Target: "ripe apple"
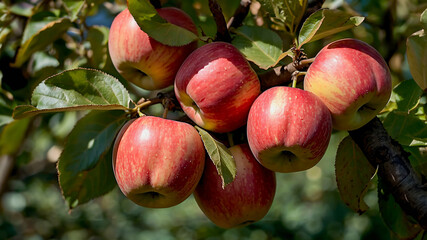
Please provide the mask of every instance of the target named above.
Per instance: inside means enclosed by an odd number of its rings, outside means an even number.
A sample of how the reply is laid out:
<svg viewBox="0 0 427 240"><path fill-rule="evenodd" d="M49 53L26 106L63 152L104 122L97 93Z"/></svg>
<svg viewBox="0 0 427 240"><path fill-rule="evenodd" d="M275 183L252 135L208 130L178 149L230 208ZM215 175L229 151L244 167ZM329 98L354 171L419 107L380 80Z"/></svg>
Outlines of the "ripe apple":
<svg viewBox="0 0 427 240"><path fill-rule="evenodd" d="M255 157L264 167L277 172L293 172L305 170L310 168L317 164L323 156L329 143L332 127L332 122L330 112L320 99L312 93L298 88L282 87L276 87L268 89L257 98L252 106L248 117L247 130L247 138L251 149Z"/></svg>
<svg viewBox="0 0 427 240"><path fill-rule="evenodd" d="M185 113L198 125L208 130L216 132L229 132L238 128L246 124L247 116L251 105L260 92L260 83L256 74L239 50L229 43L221 42L214 42L205 45L199 48L189 55L180 68L176 76L175 83L175 93L178 100Z"/></svg>
<svg viewBox="0 0 427 240"><path fill-rule="evenodd" d="M194 193L195 200L201 209L210 220L217 225L223 228L241 227L257 221L263 218L269 210L272 204L275 195L276 185L275 173L265 168L258 163L251 152L247 144L231 146L230 150L236 162L236 176L234 181L222 188L222 181L212 161L207 161L203 175Z"/></svg>
<svg viewBox="0 0 427 240"><path fill-rule="evenodd" d="M146 90L152 90L161 89L172 85L177 71L182 63L190 53L198 47L196 41L186 45L178 47L168 46L161 43L148 36L146 33L141 30L128 9L125 9L115 17L110 29L109 40L109 51L113 63L119 73L127 80ZM157 9L159 15L172 24L182 27L196 34L197 34L197 29L193 21L186 13L179 9L171 7Z"/></svg>
<svg viewBox="0 0 427 240"><path fill-rule="evenodd" d="M329 109L332 115L333 123L333 127L338 130L353 130L361 127L374 118L386 105L390 97L392 89L391 75L388 66L380 54L371 46L361 41L354 39L342 39L329 44L322 49L317 55L314 61L309 68L304 81L304 89L317 95L325 104Z"/></svg>
<svg viewBox="0 0 427 240"><path fill-rule="evenodd" d="M193 126L186 123L150 116L146 116L129 121L122 129L119 133L114 144L113 157L113 168L115 177L119 187L125 196L137 204L145 207L158 208L170 207L178 204L185 200L194 190L203 172L205 159L205 150L200 136Z"/></svg>

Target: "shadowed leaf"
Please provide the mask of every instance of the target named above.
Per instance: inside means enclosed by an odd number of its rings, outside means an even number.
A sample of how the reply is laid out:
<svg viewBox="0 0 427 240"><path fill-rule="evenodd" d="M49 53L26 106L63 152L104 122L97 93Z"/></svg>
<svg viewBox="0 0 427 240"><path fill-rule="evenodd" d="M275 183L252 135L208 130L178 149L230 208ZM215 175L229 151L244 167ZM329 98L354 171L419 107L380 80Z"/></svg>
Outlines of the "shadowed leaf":
<svg viewBox="0 0 427 240"><path fill-rule="evenodd" d="M228 148L223 144L212 137L208 132L197 126L196 125L196 129L198 130L208 154L210 158L214 164L222 180L222 187L224 188L225 186L233 181L236 175L236 166L234 158Z"/></svg>
<svg viewBox="0 0 427 240"><path fill-rule="evenodd" d="M352 139L348 136L340 143L337 152L335 166L336 179L340 195L343 201L354 211L360 214L364 212L369 208L366 204L363 199L367 191L372 178L375 174L375 170L366 158L361 150Z"/></svg>
<svg viewBox="0 0 427 240"><path fill-rule="evenodd" d="M58 166L59 180L63 195L69 207L73 208L108 192L115 186L115 182L112 167L112 150L115 137L118 132L126 121L128 120L123 111L93 111L78 121L68 138L58 162Z"/></svg>

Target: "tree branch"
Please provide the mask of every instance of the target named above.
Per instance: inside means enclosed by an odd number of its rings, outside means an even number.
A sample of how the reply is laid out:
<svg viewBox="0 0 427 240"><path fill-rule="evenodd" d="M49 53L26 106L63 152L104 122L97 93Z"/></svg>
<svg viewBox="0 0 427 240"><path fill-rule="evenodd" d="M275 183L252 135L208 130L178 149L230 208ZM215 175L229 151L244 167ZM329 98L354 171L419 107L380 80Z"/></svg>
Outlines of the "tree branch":
<svg viewBox="0 0 427 240"><path fill-rule="evenodd" d="M227 28L230 29L232 26L232 28L236 28L240 27L243 23L244 20L248 14L250 9L251 1L252 0L241 0L240 3L239 7L236 10L233 15L233 17L231 17L227 24Z"/></svg>
<svg viewBox="0 0 427 240"><path fill-rule="evenodd" d="M305 59L301 61L297 62L292 62L287 65L277 67L264 73L259 75L259 77L261 84L261 90L264 91L269 88L276 86L289 84L292 80L292 74L297 71L303 71L308 68L309 64L313 62L314 58L309 59Z"/></svg>
<svg viewBox="0 0 427 240"><path fill-rule="evenodd" d="M419 175L416 174L410 163L408 158L409 154L403 150L402 146L390 137L378 117L374 119L360 129L349 131L351 137L362 150L370 162L374 167L378 167L378 174L384 181L387 188L404 211L407 214L417 220L420 225L423 229L427 229L427 192Z"/></svg>
<svg viewBox="0 0 427 240"><path fill-rule="evenodd" d="M217 33L214 41L218 41L231 42L231 37L228 31L226 22L220 6L216 0L209 0L209 7L211 12L212 12L217 28Z"/></svg>

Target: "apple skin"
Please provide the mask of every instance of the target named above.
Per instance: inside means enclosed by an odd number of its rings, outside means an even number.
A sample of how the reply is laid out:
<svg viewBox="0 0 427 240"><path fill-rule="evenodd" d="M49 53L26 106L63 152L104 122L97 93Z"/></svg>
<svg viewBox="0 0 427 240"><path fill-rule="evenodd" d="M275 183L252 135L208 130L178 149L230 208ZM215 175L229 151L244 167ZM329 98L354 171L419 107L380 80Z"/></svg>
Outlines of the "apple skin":
<svg viewBox="0 0 427 240"><path fill-rule="evenodd" d="M115 177L118 185L125 196L140 206L154 208L164 208L173 206L178 204L185 200L194 191L203 172L205 160L205 149L200 136L197 132L194 127L186 123L149 116L145 116L130 121L122 128L117 137L114 145L113 156L113 168Z"/></svg>
<svg viewBox="0 0 427 240"><path fill-rule="evenodd" d="M318 97L312 93L297 88L283 87L273 87L262 93L256 100L252 106L248 117L247 130L247 137L250 148L257 160L265 167L273 171L286 173L306 170L316 165L323 156L328 146L332 129L332 122L330 112Z"/></svg>
<svg viewBox="0 0 427 240"><path fill-rule="evenodd" d="M352 130L360 128L375 117L386 105L390 97L392 89L392 84L390 72L386 63L380 54L371 46L361 41L354 39L343 39L331 43L324 47L317 55L314 61L309 68L304 81L304 89L317 95L325 104L329 109L332 115L333 123L333 127L338 130Z"/></svg>
<svg viewBox="0 0 427 240"><path fill-rule="evenodd" d="M276 187L276 182L275 173L265 168L258 163L251 152L247 144L231 146L230 150L235 160L237 172L234 181L222 188L222 181L212 161L207 160L203 175L193 195L200 208L209 219L218 226L225 228L241 227L260 220L266 215L270 208L274 198Z"/></svg>
<svg viewBox="0 0 427 240"><path fill-rule="evenodd" d="M176 76L175 83L175 94L182 108L189 118L198 125L210 131L222 133L232 131L246 124L247 116L251 105L256 98L260 93L260 83L258 77L247 61L237 48L228 43L222 42L214 42L205 45L199 48L189 55L180 68Z"/></svg>
<svg viewBox="0 0 427 240"><path fill-rule="evenodd" d="M155 40L142 31L127 8L115 17L111 26L110 30L108 46L110 55L113 63L118 72L123 76L123 78L146 90L155 90L167 87L173 84L176 73L182 63L190 53L197 48L197 42L195 41L186 45L177 47L169 46L163 44ZM159 15L172 24L177 25L197 34L197 29L191 18L184 12L178 8L169 7L165 8L157 9Z"/></svg>

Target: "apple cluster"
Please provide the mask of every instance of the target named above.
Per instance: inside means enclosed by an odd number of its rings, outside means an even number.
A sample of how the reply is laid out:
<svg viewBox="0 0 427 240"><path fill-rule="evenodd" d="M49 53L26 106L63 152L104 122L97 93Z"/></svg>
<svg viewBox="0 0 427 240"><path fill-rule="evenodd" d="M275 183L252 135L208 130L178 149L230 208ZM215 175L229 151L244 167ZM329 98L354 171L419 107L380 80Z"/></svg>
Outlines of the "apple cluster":
<svg viewBox="0 0 427 240"><path fill-rule="evenodd" d="M145 207L160 208L175 206L193 194L198 205L208 218L217 225L224 228L243 226L261 220L270 209L276 190L275 172L286 173L306 170L318 164L327 149L333 128L340 130L351 130L363 126L382 110L391 95L391 78L386 64L379 53L367 44L353 39L339 40L324 47L318 54L308 70L304 83L304 90L280 85L261 92L259 78L247 60L233 45L223 42L212 42L197 48L197 41L181 47L166 46L150 37L140 29L128 10L124 10L114 20L110 30L109 49L112 60L119 73L127 80L147 90L161 89L173 85L176 97L186 115L198 126L215 133L228 133L246 125L247 142L229 148L236 164L236 178L224 187L219 173L207 154L200 135L194 127L187 123L151 116L145 116L130 120L121 130L115 141L113 155L113 169L117 183L124 195L137 204ZM176 8L158 8L159 15L168 21L196 33L196 26L187 14Z"/></svg>

